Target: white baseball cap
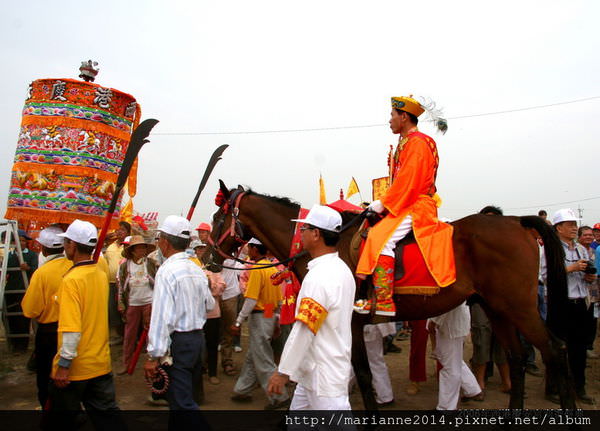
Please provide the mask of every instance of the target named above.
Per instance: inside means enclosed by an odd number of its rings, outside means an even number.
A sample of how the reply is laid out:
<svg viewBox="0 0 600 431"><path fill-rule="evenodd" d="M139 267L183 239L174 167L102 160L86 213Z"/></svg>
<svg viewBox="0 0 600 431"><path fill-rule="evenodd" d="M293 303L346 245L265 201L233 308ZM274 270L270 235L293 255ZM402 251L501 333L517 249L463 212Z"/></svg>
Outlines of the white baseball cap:
<svg viewBox="0 0 600 431"><path fill-rule="evenodd" d="M198 247L206 247L207 245L207 244L200 240L197 239L190 242L189 248L194 249Z"/></svg>
<svg viewBox="0 0 600 431"><path fill-rule="evenodd" d="M329 207L314 204L305 219L292 219L292 221L308 224L324 230L339 233L341 229L342 221L341 215L335 210Z"/></svg>
<svg viewBox="0 0 600 431"><path fill-rule="evenodd" d="M571 221L577 221L581 220L575 213L572 209L567 208L565 209L561 209L555 212L552 219L552 224L555 225L562 222Z"/></svg>
<svg viewBox="0 0 600 431"><path fill-rule="evenodd" d="M257 239L253 237L254 238L251 238L248 242L248 244L262 245L262 242L261 242Z"/></svg>
<svg viewBox="0 0 600 431"><path fill-rule="evenodd" d="M56 226L51 226L42 230L36 240L39 243L44 247L53 249L56 248L63 248L63 237L58 235L63 233L63 230Z"/></svg>
<svg viewBox="0 0 600 431"><path fill-rule="evenodd" d="M98 241L97 234L97 229L92 223L80 220L77 219L70 224L66 232L57 235L57 236L70 239L72 241L81 244L89 246L96 246Z"/></svg>
<svg viewBox="0 0 600 431"><path fill-rule="evenodd" d="M164 221L158 230L167 234L175 236L180 238L189 239L191 230L192 230L190 222L186 218L179 216L173 215L169 215Z"/></svg>

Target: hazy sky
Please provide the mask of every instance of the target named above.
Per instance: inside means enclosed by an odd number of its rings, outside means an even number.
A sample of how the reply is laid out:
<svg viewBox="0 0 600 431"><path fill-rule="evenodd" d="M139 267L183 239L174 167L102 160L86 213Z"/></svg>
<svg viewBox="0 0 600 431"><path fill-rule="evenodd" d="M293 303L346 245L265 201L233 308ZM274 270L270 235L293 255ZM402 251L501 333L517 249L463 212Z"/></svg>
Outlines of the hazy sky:
<svg viewBox="0 0 600 431"><path fill-rule="evenodd" d="M582 208L586 224L600 222L600 184L596 159L600 129L599 2L595 1L302 1L33 1L4 3L0 17L0 42L3 62L0 107L1 166L0 201L3 215L26 90L32 80L43 78L76 78L81 60L98 60L101 70L96 82L134 95L142 107L143 117L161 120L140 155L138 196L133 200L136 211L160 211L161 219L170 214L186 214L212 151L221 144L229 144L201 198L193 222L205 221L216 208L213 203L219 177L231 186L246 184L259 192L291 197L307 207L318 201L318 176L322 172L330 202L356 177L364 199L371 198L370 179L387 175L386 152L398 141L388 128L391 96L414 94L433 98L450 119L447 135L437 134L429 123L420 124L420 129L436 139L441 160L437 184L443 203L439 214L454 219L470 214L491 203L503 207L506 214L531 214L544 207L550 213L562 207ZM249 132L363 126L371 127L288 133L201 134L211 132ZM581 102L493 115L475 115L587 99Z"/></svg>

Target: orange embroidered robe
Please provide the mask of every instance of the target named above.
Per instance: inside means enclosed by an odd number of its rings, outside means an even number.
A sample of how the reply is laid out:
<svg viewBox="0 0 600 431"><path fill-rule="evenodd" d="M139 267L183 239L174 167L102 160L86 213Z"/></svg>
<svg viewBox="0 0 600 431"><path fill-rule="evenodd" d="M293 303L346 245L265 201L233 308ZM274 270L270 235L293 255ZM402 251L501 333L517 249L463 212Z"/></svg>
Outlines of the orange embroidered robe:
<svg viewBox="0 0 600 431"><path fill-rule="evenodd" d="M454 282L456 278L452 241L453 227L438 220L436 202L434 198L436 191L435 182L439 161L435 141L430 137L417 131L409 132L405 144L397 147L392 170L392 183L381 202L389 213L376 225L370 231L356 270L357 274L372 274L381 251L396 229L407 215L411 215L414 235L432 276L439 286L444 287Z"/></svg>

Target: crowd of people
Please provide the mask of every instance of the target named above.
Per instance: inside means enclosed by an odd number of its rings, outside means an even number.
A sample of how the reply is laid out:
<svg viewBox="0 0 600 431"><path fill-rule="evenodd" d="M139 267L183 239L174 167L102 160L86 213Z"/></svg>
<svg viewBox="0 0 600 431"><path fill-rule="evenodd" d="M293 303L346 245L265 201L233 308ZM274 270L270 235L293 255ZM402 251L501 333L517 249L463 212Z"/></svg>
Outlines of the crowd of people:
<svg viewBox="0 0 600 431"><path fill-rule="evenodd" d="M169 369L169 391L151 391L149 401L179 409L196 409L203 399L202 373L206 373L209 384L218 385L219 355L223 374L238 377L230 399L241 404L250 400L257 385L263 388L269 401L264 409L298 408L349 409L348 392L352 373L349 368L350 323L352 304L339 304L339 300L354 297L355 281L342 261L326 261L336 256L336 211L316 205L303 222L302 237L304 247L315 258L301 287L294 274L282 267L268 266L275 260L264 245L253 237L239 254L246 263L226 259L222 273L208 272L203 263L211 226L202 222L195 235L185 218L169 216L152 239L135 232L123 221L105 245L98 264L90 260L97 243L97 230L90 223L75 221L64 232L59 226L46 227L35 241L42 247L39 256L29 250L29 236L20 230L21 249L28 258L21 268L31 273L31 282L21 302L24 317L18 316L28 327L30 318L35 320L35 363L40 408L71 408L82 403L88 409L113 409L117 407L111 371L118 375L133 371L136 361L135 348L146 333L148 338L145 374L152 381L161 369ZM502 392L510 392L511 385L505 352L496 340L481 297L473 294L468 301L446 314L427 320L403 322L411 333L409 372L406 393L412 396L420 391L420 382L426 381L425 364L428 339L439 366L439 409L456 409L459 401L484 401L486 382L494 363L499 371ZM585 389L586 360L599 357L593 349L596 334L598 306L598 282L593 270L600 262L595 250L600 243L600 225L577 227L578 219L571 209L559 210L548 223L553 225L565 249L565 265L568 274L570 322L567 340L568 355L579 402L593 404ZM394 405L394 394L383 354L388 340L395 337L402 325L392 322L364 326L364 336L378 405ZM240 327L248 322L248 348L243 364L236 365L231 352L239 343ZM522 342L527 355L526 373L536 377L544 376L535 360L535 350L523 337ZM545 320L546 306L544 258L541 252L538 303L539 315ZM470 333L473 346L470 368L463 360L463 342ZM109 345L123 344L123 357L117 364L111 364ZM503 215L500 207L487 206L480 211L488 216ZM316 380L316 365L337 371ZM549 400L559 403L556 388L549 384L546 395ZM23 350L23 339L10 340L14 351ZM111 289L111 267L115 272L115 288ZM112 307L120 319L110 320ZM298 352L312 352L314 359ZM17 261L13 251L7 258ZM341 270L339 278L330 275ZM13 284L18 277L8 277Z"/></svg>
<svg viewBox="0 0 600 431"><path fill-rule="evenodd" d="M436 173L439 160L433 139L417 130L418 118L426 109L411 97L392 98L391 130L402 138L389 161L391 186L384 196L368 205L371 212L380 213L383 219L369 231L355 274L339 256L338 247L342 225L342 215L328 206L315 205L302 219L289 220L296 223L303 249L309 254L308 272L301 283L293 273L277 263L266 246L253 237L223 263L223 271L218 273L203 265L212 226L204 222L194 230L187 219L173 215L166 217L155 234L135 231L123 220L104 244L98 244L98 230L90 223L76 219L65 229L55 225L43 229L36 240L42 248L39 258L28 249L29 235L19 231L24 261L19 268L31 275L31 282L21 302L23 316L10 316L11 329L29 331L29 319L36 319L34 358L40 407L49 413L50 420L61 420L61 429L71 429L80 418L79 407L83 405L97 427L115 418L106 413L118 410L113 374L132 373L142 353L143 373L151 387L150 402L168 405L171 410L196 410L203 401L203 373L211 385L219 385L219 357L223 374L237 377L230 399L237 404L251 401L254 390L259 386L269 399L264 409L350 410L352 313L373 314L375 324L364 327L364 337L378 405L394 405L394 395L383 355L399 328L392 320L396 312L393 294L395 245L412 230L422 251L431 275L440 288L457 280L451 244L452 226L437 219ZM512 389L505 353L495 340L483 298L473 295L466 303L433 318L405 323L411 329L410 360L406 394L415 395L426 378L425 364L428 339L439 368L438 410L458 409L458 403L485 400L486 378L496 363L505 393ZM586 359L598 358L593 349L598 317L598 282L595 274L600 262L600 225L578 227L579 218L570 209L562 209L549 220L563 245L568 282L566 345L578 401L589 405L595 402L586 392L585 377ZM537 307L545 319L546 275L544 255L541 251ZM374 292L371 298L354 302L358 279L371 278ZM239 350L242 324L248 327L248 347L242 364L236 364L231 352ZM543 373L535 364L535 349L523 338L524 351L528 352L527 373L539 377ZM470 332L473 346L470 368L464 360L463 343ZM113 368L109 346L123 343L123 356ZM26 350L28 337L7 339L14 350ZM545 397L558 402L557 389L549 377ZM487 218L502 215L501 208L490 206L480 210ZM19 266L15 252L10 253L8 266ZM8 282L18 291L19 276L10 276ZM96 262L91 258L97 247L104 251Z"/></svg>

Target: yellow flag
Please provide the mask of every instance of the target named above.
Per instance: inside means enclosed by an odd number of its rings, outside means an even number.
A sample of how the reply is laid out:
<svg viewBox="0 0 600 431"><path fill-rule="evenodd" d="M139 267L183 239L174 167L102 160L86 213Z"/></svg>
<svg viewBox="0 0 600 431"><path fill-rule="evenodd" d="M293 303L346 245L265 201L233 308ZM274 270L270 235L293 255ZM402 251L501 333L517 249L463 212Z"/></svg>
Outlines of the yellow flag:
<svg viewBox="0 0 600 431"><path fill-rule="evenodd" d="M321 205L327 205L327 201L326 196L324 182L321 174L320 176L319 182L320 194L320 198L319 200Z"/></svg>
<svg viewBox="0 0 600 431"><path fill-rule="evenodd" d="M120 219L121 221L125 221L129 223L131 223L133 214L133 202L131 198L122 208L120 214Z"/></svg>
<svg viewBox="0 0 600 431"><path fill-rule="evenodd" d="M346 199L347 199L354 194L359 193L359 189L356 181L353 176L352 179L348 187L348 189L346 195Z"/></svg>

